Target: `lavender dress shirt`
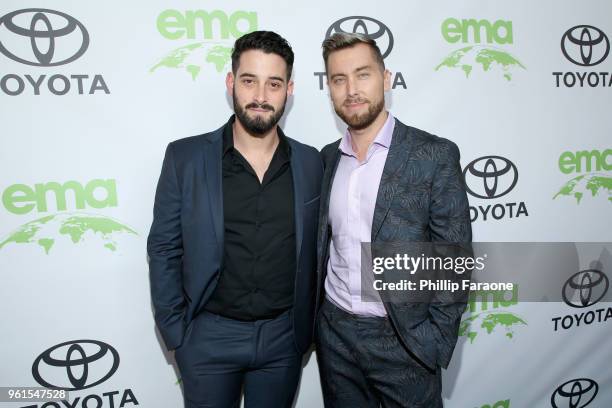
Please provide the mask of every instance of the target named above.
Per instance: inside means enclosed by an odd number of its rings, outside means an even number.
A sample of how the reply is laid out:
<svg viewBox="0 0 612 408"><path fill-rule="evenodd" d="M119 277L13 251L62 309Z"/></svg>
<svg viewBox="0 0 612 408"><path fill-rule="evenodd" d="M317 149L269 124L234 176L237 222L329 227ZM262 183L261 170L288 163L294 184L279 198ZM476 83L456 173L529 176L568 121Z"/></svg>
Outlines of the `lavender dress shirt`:
<svg viewBox="0 0 612 408"><path fill-rule="evenodd" d="M350 313L363 316L387 316L386 311L382 302L363 302L361 296L361 242L370 242L373 217L380 181L392 138L395 122L390 112L385 123L368 149L365 160L360 163L352 147L350 131L347 130L339 145L341 155L332 184L329 211L329 221L332 232L325 284L326 297L336 305Z"/></svg>

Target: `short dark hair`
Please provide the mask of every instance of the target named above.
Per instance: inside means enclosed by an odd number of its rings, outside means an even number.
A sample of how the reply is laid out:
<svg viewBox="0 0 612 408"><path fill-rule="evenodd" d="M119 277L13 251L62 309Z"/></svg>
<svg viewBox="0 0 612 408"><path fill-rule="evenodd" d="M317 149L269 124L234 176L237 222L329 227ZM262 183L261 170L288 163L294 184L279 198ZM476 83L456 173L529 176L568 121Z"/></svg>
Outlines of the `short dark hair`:
<svg viewBox="0 0 612 408"><path fill-rule="evenodd" d="M333 35L323 41L322 45L324 64L327 71L328 59L329 55L334 52L340 50L352 47L360 43L368 45L371 49L378 64L379 64L383 71L385 70L385 66L382 54L375 40L366 36L366 35L358 33L334 33Z"/></svg>
<svg viewBox="0 0 612 408"><path fill-rule="evenodd" d="M271 31L255 31L238 38L235 42L231 57L232 59L232 71L235 75L239 67L241 54L245 51L252 50L260 50L267 54L271 53L279 55L286 62L287 68L287 79L291 78L292 69L294 61L294 54L290 45L285 39L276 33Z"/></svg>

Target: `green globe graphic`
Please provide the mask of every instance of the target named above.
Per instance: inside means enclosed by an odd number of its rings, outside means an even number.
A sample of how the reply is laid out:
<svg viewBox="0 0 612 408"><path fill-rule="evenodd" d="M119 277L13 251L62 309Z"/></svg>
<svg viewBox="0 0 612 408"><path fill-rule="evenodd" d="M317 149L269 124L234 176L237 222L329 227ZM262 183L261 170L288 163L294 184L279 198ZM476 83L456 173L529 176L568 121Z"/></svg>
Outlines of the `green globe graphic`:
<svg viewBox="0 0 612 408"><path fill-rule="evenodd" d="M579 205L584 196L592 198L606 196L609 202L612 203L612 178L598 173L591 173L578 176L570 180L557 192L553 198L554 199L560 196L574 197Z"/></svg>
<svg viewBox="0 0 612 408"><path fill-rule="evenodd" d="M17 230L10 234L8 238L0 242L0 250L11 244L22 245L36 245L44 249L45 253L49 254L58 240L67 240L73 244L77 244L94 239L98 244L111 251L116 251L118 246L117 239L120 234L127 234L138 235L134 230L108 217L83 213L59 213L41 218L24 224Z"/></svg>
<svg viewBox="0 0 612 408"><path fill-rule="evenodd" d="M508 312L482 312L465 319L461 322L459 330L459 336L466 336L473 344L480 331L489 335L496 331L503 330L506 337L510 339L514 338L516 327L522 325L528 325L523 319L512 313Z"/></svg>
<svg viewBox="0 0 612 408"><path fill-rule="evenodd" d="M162 67L173 69L181 69L187 72L195 80L200 74L209 65L219 73L223 71L228 65L231 59L232 48L220 43L199 42L180 47L171 51L148 71L153 72Z"/></svg>
<svg viewBox="0 0 612 408"><path fill-rule="evenodd" d="M437 71L444 67L452 69L461 69L465 74L467 79L476 67L480 67L485 72L496 71L500 71L504 78L510 82L512 79L513 71L519 68L526 69L524 65L517 59L508 53L502 50L490 47L478 46L470 46L462 48L453 52L444 59L435 69Z"/></svg>

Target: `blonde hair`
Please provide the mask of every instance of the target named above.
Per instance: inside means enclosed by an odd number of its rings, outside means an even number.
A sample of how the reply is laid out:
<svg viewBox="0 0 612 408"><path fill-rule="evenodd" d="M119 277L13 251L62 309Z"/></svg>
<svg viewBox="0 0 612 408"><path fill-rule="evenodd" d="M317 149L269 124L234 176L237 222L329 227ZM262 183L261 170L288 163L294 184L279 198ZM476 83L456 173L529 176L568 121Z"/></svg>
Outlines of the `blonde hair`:
<svg viewBox="0 0 612 408"><path fill-rule="evenodd" d="M369 46L382 70L386 69L385 67L381 51L374 40L360 33L336 33L323 41L322 46L323 52L322 52L326 70L327 68L328 58L330 54L336 51L352 47L358 44L365 44Z"/></svg>

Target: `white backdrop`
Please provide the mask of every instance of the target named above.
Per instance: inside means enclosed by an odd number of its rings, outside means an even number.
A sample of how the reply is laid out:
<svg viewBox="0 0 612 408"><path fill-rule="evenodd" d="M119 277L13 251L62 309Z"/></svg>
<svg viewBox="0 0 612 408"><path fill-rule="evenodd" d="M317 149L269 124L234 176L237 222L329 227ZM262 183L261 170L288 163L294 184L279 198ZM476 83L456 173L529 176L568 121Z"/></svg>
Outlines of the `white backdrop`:
<svg viewBox="0 0 612 408"><path fill-rule="evenodd" d="M467 171L475 241L612 242L612 119L612 59L609 55L612 5L604 0L581 3L569 1L512 2L464 1L416 2L312 1L308 4L235 1L174 1L120 2L26 1L4 0L0 6L0 193L0 334L0 386L38 386L41 379L57 387L73 388L69 403L4 403L0 406L74 407L176 407L183 403L176 371L155 330L150 303L145 243L152 218L153 196L166 144L173 140L210 131L222 125L232 112L224 81L235 36L257 29L275 30L289 40L296 55L294 70L295 95L289 99L282 127L289 136L319 148L339 138L344 128L333 112L324 81L320 45L329 29L377 33L396 86L387 96L388 110L405 123L453 140L460 147L463 167L489 171L514 168L498 177L497 190L487 195L482 179ZM443 378L445 406L461 408L544 407L612 407L612 310L602 302L579 310L564 303L478 302L465 314L475 322L463 331L453 359ZM323 406L314 354L304 369L297 407ZM478 321L495 311L507 322L488 331ZM590 311L600 314L591 324L580 318ZM590 267L592 259L580 259L576 272ZM565 318L567 329L553 324L556 317ZM602 256L604 266L611 267L609 252Z"/></svg>

